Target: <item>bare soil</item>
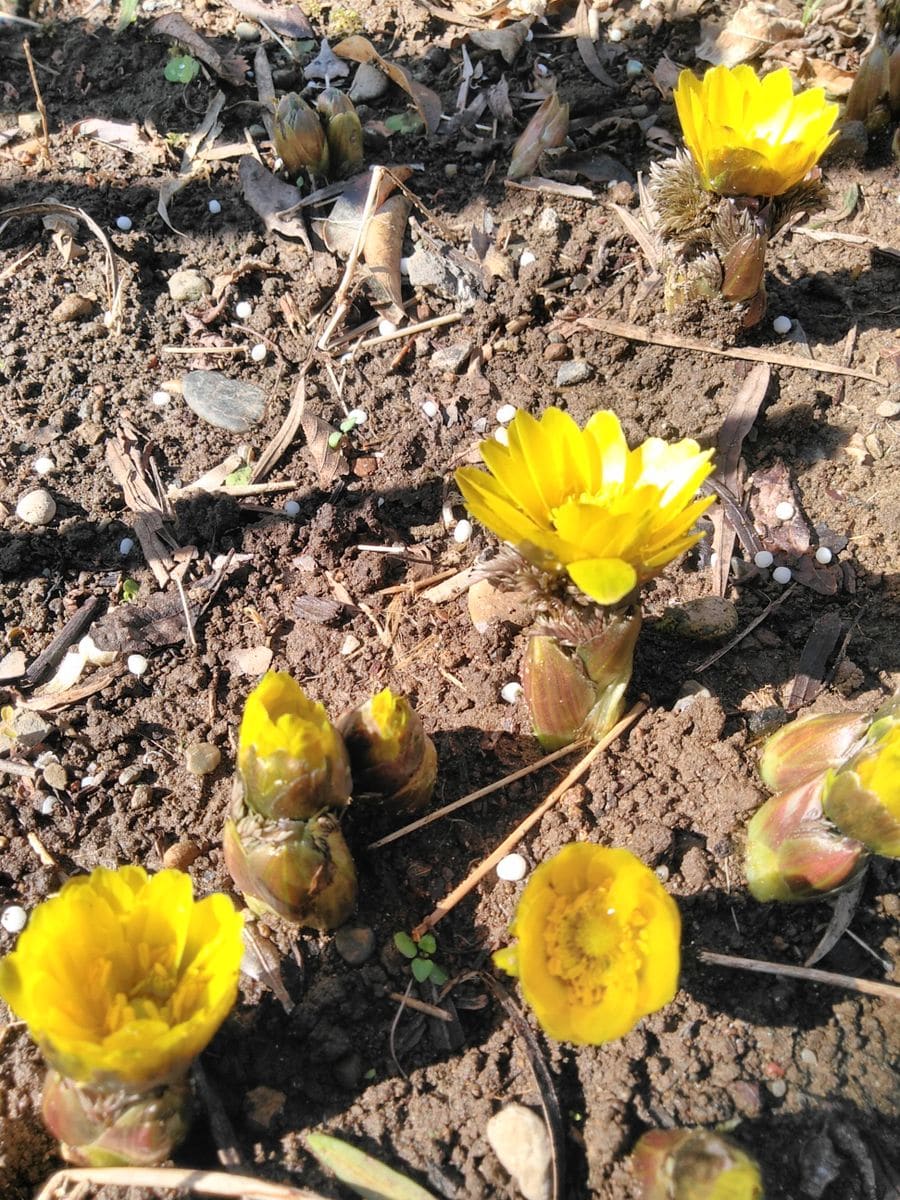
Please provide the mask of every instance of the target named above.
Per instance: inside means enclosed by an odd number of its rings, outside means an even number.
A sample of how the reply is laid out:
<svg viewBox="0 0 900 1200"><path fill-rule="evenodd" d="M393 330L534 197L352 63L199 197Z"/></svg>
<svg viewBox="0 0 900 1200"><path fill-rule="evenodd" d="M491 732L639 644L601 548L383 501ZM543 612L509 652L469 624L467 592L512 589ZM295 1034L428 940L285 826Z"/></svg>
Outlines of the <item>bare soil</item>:
<svg viewBox="0 0 900 1200"><path fill-rule="evenodd" d="M572 324L579 313L667 328L637 287L644 267L609 202L634 205L633 188L594 183L592 201L511 189L503 179L536 60L557 74L584 152L613 154L633 177L653 158L638 118L678 136L672 105L645 75L629 75L626 61L696 63L697 16L649 23L635 4L625 40L605 46L614 91L588 74L572 38L533 38L508 68L497 54L466 45L482 86L507 72L517 122L369 146L368 160L419 163L409 184L461 250L488 212L501 245L535 255L448 327L365 350L349 364L311 350L343 266L265 229L243 199L235 158L215 162L172 201L173 233L156 214L159 186L177 171L182 136L195 130L218 84L207 74L185 87L163 79L168 50L144 8L121 34L105 5L39 2L24 15L48 24L28 31L51 130L49 161L17 139L0 149L0 208L54 199L84 209L112 239L124 280L122 333L106 329L104 261L99 242L80 228L84 257L65 262L38 217L17 217L0 234L0 502L0 609L5 642L33 661L86 599L117 607L127 577L143 603L159 586L138 545L122 560L134 521L107 463L106 444L128 422L154 460L163 487L188 484L247 442L258 456L281 424L308 356L307 407L335 426L355 407L369 418L348 437L349 475L325 483L298 435L271 477L298 481L285 493L180 499L171 526L179 545L197 547L186 584L208 574L216 555L236 555L196 626L196 649L183 641L150 651L146 675L118 674L87 698L43 715L50 729L23 761L50 749L66 772L65 787L0 772L0 903L34 906L72 873L132 861L157 870L167 849L183 843L197 891L231 890L220 848L241 705L255 678L234 652L263 647L335 716L386 684L410 695L439 748L437 807L540 757L522 705L503 702L500 689L516 677L526 635L508 620L476 633L462 595L436 604L406 585L470 562L493 541L482 529L460 546L449 525L464 515L451 478L506 402L536 413L555 402L582 421L599 406L616 410L630 438L692 436L712 445L750 364L619 338ZM652 707L520 847L531 865L578 837L628 847L666 879L684 914L684 970L677 999L618 1043L581 1050L542 1041L563 1113L568 1197L619 1200L633 1195L626 1159L642 1131L659 1124L725 1126L762 1161L770 1200L865 1200L897 1194L897 1006L848 991L703 966L698 949L802 964L830 919L830 905L760 906L745 893L741 830L766 793L757 779L753 715L785 703L812 626L831 614L851 636L844 657L814 701L813 710L873 706L900 685L897 469L900 421L878 413L899 396L898 259L876 249L897 240L898 174L884 135L862 160L824 164L835 211L852 183L862 196L852 215L828 227L857 240L819 242L795 231L770 248L768 318L740 342L767 352L804 352L772 332L771 317L784 312L801 324L814 357L879 374L880 383L778 366L744 452L749 474L785 464L805 519L846 539L832 595L800 584L736 647L698 674L713 645L679 640L655 625L666 606L711 592L710 572L695 555L649 587L632 691ZM346 825L362 883L356 922L375 931L376 953L360 967L347 964L332 938L272 927L292 1012L261 983L245 978L238 1006L202 1060L249 1172L344 1196L304 1149L304 1132L321 1126L368 1150L446 1198L512 1197L517 1193L485 1141L486 1120L506 1101L538 1101L523 1045L510 1018L478 982L459 987L453 1024L405 1012L390 1035L409 970L392 948L393 932L412 929L563 777L561 762L379 851L365 847L390 827L351 811ZM43 1065L21 1025L0 1028L0 1196L29 1197L60 1163L38 1116ZM445 114L455 113L466 31L408 3L361 8L365 35L440 95ZM897 866L874 862L851 928L819 965L850 976L897 979ZM452 974L485 967L503 940L521 887L490 876L437 928L439 961ZM265 419L247 434L230 434L201 421L174 391L162 407L151 396L194 367L219 369L266 392ZM36 107L16 23L0 23L0 128ZM156 161L72 134L72 123L90 117L138 123L174 149ZM186 266L212 279L250 263L222 305L173 301L166 282ZM752 568L729 588L743 628L784 591ZM260 116L252 87L227 88L221 143L239 141ZM223 49L235 47L236 10L211 2L183 14ZM30 528L14 516L18 497L44 483L59 507L48 527ZM212 1167L222 1135L202 1119L177 1162ZM462 341L483 354L468 373L449 374L433 365L435 352ZM212 741L223 761L205 778L186 772L186 748ZM250 346L262 340L269 356L170 354L171 346ZM268 40L281 91L303 84L299 65ZM585 359L591 378L561 389L556 375L563 358ZM81 319L56 324L53 310L74 293L90 299ZM453 299L422 292L413 316L452 312ZM697 678L710 693L682 711L672 710L686 680ZM369 114L381 118L406 107L394 89ZM348 328L373 316L362 292L347 315ZM359 549L401 543L424 561ZM309 598L331 600L340 599L326 624ZM681 322L678 332L714 339L714 328ZM42 455L56 464L43 481L33 467ZM254 305L248 321L233 314L238 298Z"/></svg>

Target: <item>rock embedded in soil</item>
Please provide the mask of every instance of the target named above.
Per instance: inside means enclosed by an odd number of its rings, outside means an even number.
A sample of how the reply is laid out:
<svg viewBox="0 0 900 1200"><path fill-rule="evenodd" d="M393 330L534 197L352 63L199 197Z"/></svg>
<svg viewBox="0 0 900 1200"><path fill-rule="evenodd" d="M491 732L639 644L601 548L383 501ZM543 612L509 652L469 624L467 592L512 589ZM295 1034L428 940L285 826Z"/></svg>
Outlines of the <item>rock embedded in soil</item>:
<svg viewBox="0 0 900 1200"><path fill-rule="evenodd" d="M450 344L435 351L431 358L431 366L436 370L451 374L459 374L463 370L472 350L472 343L467 341Z"/></svg>
<svg viewBox="0 0 900 1200"><path fill-rule="evenodd" d="M66 296L56 306L50 314L50 321L54 324L62 324L84 319L92 315L94 307L93 301L87 297L74 293Z"/></svg>
<svg viewBox="0 0 900 1200"><path fill-rule="evenodd" d="M893 419L900 416L900 402L891 400L886 400L879 403L876 409L876 415L886 419Z"/></svg>
<svg viewBox="0 0 900 1200"><path fill-rule="evenodd" d="M233 432L247 432L263 419L265 408L265 393L254 385L230 379L220 372L196 370L186 374L182 381L184 399L189 408L202 419L213 426Z"/></svg>
<svg viewBox="0 0 900 1200"><path fill-rule="evenodd" d="M557 371L556 380L556 387L561 388L573 386L589 381L593 374L593 369L585 359L576 359L562 363Z"/></svg>
<svg viewBox="0 0 900 1200"><path fill-rule="evenodd" d="M259 41L260 37L260 30L258 26L250 22L239 22L235 28L235 33L238 39L243 42L248 43Z"/></svg>
<svg viewBox="0 0 900 1200"><path fill-rule="evenodd" d="M344 926L335 933L335 946L342 959L350 965L358 966L367 962L374 952L376 943L374 931L370 928L365 926Z"/></svg>
<svg viewBox="0 0 900 1200"><path fill-rule="evenodd" d="M738 627L739 619L736 607L732 602L722 597L706 596L687 601L683 604L667 608L659 622L659 630L684 638L697 641L714 641L733 634Z"/></svg>
<svg viewBox="0 0 900 1200"><path fill-rule="evenodd" d="M180 841L167 848L163 855L163 867L185 871L203 853L197 845L189 841Z"/></svg>
<svg viewBox="0 0 900 1200"><path fill-rule="evenodd" d="M551 1146L544 1121L533 1110L517 1104L510 1104L491 1117L486 1126L487 1138L500 1163L512 1177L525 1200L550 1200L552 1191L551 1170Z"/></svg>
<svg viewBox="0 0 900 1200"><path fill-rule="evenodd" d="M185 766L188 773L197 776L202 776L212 773L218 766L221 760L221 751L214 745L207 742L201 742L188 747L185 756Z"/></svg>
<svg viewBox="0 0 900 1200"><path fill-rule="evenodd" d="M389 81L386 75L371 63L361 63L357 70L349 90L349 98L356 103L367 103L378 99L385 94L389 86Z"/></svg>
<svg viewBox="0 0 900 1200"><path fill-rule="evenodd" d="M52 520L56 513L56 503L52 495L45 489L36 489L19 498L16 508L16 514L20 520L30 525L37 526L45 526Z"/></svg>
<svg viewBox="0 0 900 1200"><path fill-rule="evenodd" d="M199 271L195 269L189 268L174 272L168 281L168 288L171 298L177 302L196 302L211 293L212 288L209 280Z"/></svg>
<svg viewBox="0 0 900 1200"><path fill-rule="evenodd" d="M43 769L42 774L44 782L50 787L59 791L65 790L68 784L68 779L66 769L59 763L49 763Z"/></svg>

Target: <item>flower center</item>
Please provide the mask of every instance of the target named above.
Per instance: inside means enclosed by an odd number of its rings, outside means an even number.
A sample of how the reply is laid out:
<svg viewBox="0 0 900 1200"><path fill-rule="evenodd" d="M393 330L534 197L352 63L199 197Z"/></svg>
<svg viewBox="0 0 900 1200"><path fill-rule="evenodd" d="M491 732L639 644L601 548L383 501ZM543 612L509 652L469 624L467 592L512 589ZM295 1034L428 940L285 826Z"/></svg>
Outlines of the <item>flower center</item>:
<svg viewBox="0 0 900 1200"><path fill-rule="evenodd" d="M604 886L597 886L574 897L558 897L549 914L544 934L549 971L574 991L577 1002L584 1005L595 1005L601 1002L612 978L633 974L638 970L641 955L639 926L644 922L634 913L624 920L608 903L608 889Z"/></svg>

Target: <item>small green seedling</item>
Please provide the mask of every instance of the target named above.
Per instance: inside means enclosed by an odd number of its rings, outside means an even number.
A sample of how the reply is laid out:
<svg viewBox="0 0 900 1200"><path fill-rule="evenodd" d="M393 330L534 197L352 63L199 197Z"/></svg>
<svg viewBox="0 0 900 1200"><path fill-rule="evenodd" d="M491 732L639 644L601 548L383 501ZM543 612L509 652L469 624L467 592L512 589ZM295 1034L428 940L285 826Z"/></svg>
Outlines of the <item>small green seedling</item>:
<svg viewBox="0 0 900 1200"><path fill-rule="evenodd" d="M137 599L140 591L140 586L139 582L131 578L125 578L122 582L121 589L122 602L130 603Z"/></svg>
<svg viewBox="0 0 900 1200"><path fill-rule="evenodd" d="M243 486L250 483L252 478L253 468L249 465L244 465L232 472L226 477L225 482L227 486Z"/></svg>
<svg viewBox="0 0 900 1200"><path fill-rule="evenodd" d="M164 76L166 80L173 83L188 84L198 75L200 68L199 62L189 54L170 58L164 69Z"/></svg>
<svg viewBox="0 0 900 1200"><path fill-rule="evenodd" d="M439 987L447 981L448 975L431 957L437 949L436 937L430 933L424 933L417 943L406 932L396 932L393 938L394 944L400 953L410 961L410 967L413 977L420 983L429 980Z"/></svg>

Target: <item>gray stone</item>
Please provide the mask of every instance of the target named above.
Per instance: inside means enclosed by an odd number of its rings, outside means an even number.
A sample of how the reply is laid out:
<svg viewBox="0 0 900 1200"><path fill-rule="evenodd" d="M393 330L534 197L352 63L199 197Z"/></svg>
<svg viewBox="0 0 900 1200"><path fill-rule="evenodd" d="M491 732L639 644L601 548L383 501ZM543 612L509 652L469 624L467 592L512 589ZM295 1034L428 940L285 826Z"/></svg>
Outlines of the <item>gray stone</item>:
<svg viewBox="0 0 900 1200"><path fill-rule="evenodd" d="M876 414L880 417L887 419L893 419L900 416L900 402L891 400L886 400L879 403L876 409Z"/></svg>
<svg viewBox="0 0 900 1200"><path fill-rule="evenodd" d="M367 962L374 952L376 941L374 932L371 928L363 926L344 926L335 933L335 946L342 959L351 965L359 966Z"/></svg>
<svg viewBox="0 0 900 1200"><path fill-rule="evenodd" d="M184 399L190 409L211 425L234 432L247 432L263 419L265 408L265 394L259 387L236 380L231 380L220 372L196 370L188 373L182 380Z"/></svg>
<svg viewBox="0 0 900 1200"><path fill-rule="evenodd" d="M557 370L556 381L556 386L560 388L573 386L587 381L593 376L593 369L586 360L577 358L561 364Z"/></svg>
<svg viewBox="0 0 900 1200"><path fill-rule="evenodd" d="M16 711L12 722L17 746L21 749L32 749L42 744L51 730L51 726L36 712L26 709Z"/></svg>
<svg viewBox="0 0 900 1200"><path fill-rule="evenodd" d="M659 629L693 641L715 641L730 635L737 630L739 619L736 606L729 600L716 596L706 596L687 601L683 604L669 607L659 621Z"/></svg>
<svg viewBox="0 0 900 1200"><path fill-rule="evenodd" d="M34 526L45 526L52 520L56 513L56 504L52 495L45 489L36 489L19 498L16 508L16 514L21 521Z"/></svg>
<svg viewBox="0 0 900 1200"><path fill-rule="evenodd" d="M211 293L211 284L201 272L195 269L190 268L177 271L168 279L168 290L172 299L178 302L194 302Z"/></svg>
<svg viewBox="0 0 900 1200"><path fill-rule="evenodd" d="M349 97L356 103L366 103L378 99L385 94L389 86L389 81L386 75L371 63L361 63L357 70L349 90Z"/></svg>
<svg viewBox="0 0 900 1200"><path fill-rule="evenodd" d="M261 35L259 27L251 22L239 22L235 28L235 33L239 41L247 43L251 43L259 41Z"/></svg>
<svg viewBox="0 0 900 1200"><path fill-rule="evenodd" d="M461 373L471 353L472 343L468 341L455 343L435 351L431 358L431 364L434 369L447 373L456 374Z"/></svg>
<svg viewBox="0 0 900 1200"><path fill-rule="evenodd" d="M185 766L188 773L197 776L203 776L211 773L217 768L221 760L221 752L214 744L203 742L189 746L186 751L185 760Z"/></svg>
<svg viewBox="0 0 900 1200"><path fill-rule="evenodd" d="M486 1126L487 1138L501 1165L509 1172L524 1200L549 1200L552 1193L550 1140L543 1120L533 1110L517 1104L510 1104L491 1117Z"/></svg>
<svg viewBox="0 0 900 1200"><path fill-rule="evenodd" d="M59 763L48 763L42 772L43 780L47 785L55 790L65 790L68 783L67 773L64 767Z"/></svg>

